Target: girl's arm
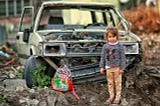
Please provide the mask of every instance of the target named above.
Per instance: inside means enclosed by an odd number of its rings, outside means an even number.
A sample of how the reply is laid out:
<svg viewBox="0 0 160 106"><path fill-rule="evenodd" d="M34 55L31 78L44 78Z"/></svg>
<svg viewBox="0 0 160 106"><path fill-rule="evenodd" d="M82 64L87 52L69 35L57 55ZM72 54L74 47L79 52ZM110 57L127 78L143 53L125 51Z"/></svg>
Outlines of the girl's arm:
<svg viewBox="0 0 160 106"><path fill-rule="evenodd" d="M104 68L100 68L100 73L103 74L104 74Z"/></svg>
<svg viewBox="0 0 160 106"><path fill-rule="evenodd" d="M105 68L105 45L103 45L101 53L100 63L99 64L100 68L106 69Z"/></svg>

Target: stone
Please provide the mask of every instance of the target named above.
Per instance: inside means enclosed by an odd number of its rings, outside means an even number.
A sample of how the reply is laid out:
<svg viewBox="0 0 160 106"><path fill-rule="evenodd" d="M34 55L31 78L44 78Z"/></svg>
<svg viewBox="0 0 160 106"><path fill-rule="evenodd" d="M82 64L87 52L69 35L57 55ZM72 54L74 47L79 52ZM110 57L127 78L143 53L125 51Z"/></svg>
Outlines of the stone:
<svg viewBox="0 0 160 106"><path fill-rule="evenodd" d="M23 86L24 89L27 88L26 81L22 79L7 79L3 81L3 84L6 89L10 90L14 90L19 89L16 87L21 87L22 88Z"/></svg>

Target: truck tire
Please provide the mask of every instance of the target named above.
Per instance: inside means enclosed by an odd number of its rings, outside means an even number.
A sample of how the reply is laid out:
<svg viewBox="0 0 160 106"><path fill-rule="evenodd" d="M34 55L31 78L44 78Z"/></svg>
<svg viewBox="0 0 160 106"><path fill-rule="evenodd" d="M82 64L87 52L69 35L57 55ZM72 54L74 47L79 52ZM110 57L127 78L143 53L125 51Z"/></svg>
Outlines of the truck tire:
<svg viewBox="0 0 160 106"><path fill-rule="evenodd" d="M30 56L27 60L26 65L25 63L24 74L24 78L26 81L27 86L30 88L34 85L37 85L36 82L33 82L33 71L36 71L33 69L37 68L36 63L35 65L35 60L34 56Z"/></svg>

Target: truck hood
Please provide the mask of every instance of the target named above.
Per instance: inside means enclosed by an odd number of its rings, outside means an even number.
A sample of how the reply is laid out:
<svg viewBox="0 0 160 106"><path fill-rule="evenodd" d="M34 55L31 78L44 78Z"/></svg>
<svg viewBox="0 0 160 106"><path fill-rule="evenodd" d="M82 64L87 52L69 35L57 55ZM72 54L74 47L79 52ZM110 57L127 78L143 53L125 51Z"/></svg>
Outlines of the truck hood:
<svg viewBox="0 0 160 106"><path fill-rule="evenodd" d="M49 41L57 41L55 42L59 41L61 42L70 41L77 41L75 42L80 41L78 42L85 41L91 41L89 42L102 41L100 42L104 41L104 37L105 29L103 28L101 29L84 29L68 30L52 30L42 31L38 31L38 35L39 33L43 38L44 40ZM136 35L130 32L121 31L121 30L119 31L120 37L120 41L125 42L141 42L141 39Z"/></svg>

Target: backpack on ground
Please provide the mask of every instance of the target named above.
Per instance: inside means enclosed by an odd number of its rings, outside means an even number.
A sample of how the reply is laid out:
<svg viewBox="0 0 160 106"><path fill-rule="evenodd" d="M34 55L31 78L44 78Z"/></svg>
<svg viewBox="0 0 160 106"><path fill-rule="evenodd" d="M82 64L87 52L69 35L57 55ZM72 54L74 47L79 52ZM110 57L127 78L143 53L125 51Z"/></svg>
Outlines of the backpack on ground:
<svg viewBox="0 0 160 106"><path fill-rule="evenodd" d="M71 71L67 68L68 67L64 65L62 66L55 71L57 72L53 75L55 76L53 77L51 82L52 86L53 89L59 91L64 92L68 91L72 91L73 95L79 100L80 98L76 93L74 87L71 75Z"/></svg>

